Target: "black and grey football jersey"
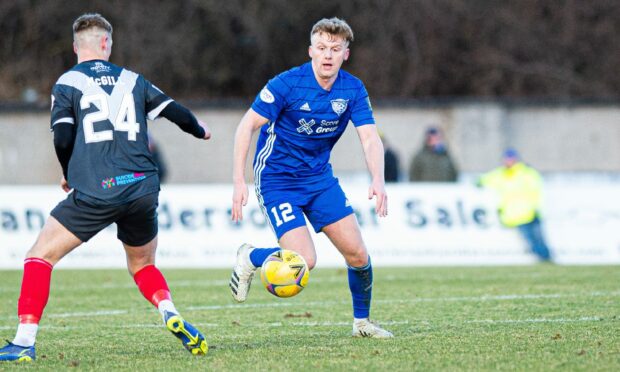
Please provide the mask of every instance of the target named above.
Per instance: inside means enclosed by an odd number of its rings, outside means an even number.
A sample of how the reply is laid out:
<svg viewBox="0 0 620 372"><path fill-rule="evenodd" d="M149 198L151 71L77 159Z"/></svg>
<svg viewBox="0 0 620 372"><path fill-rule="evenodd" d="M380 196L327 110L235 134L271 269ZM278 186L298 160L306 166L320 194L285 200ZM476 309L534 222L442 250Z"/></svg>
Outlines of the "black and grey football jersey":
<svg viewBox="0 0 620 372"><path fill-rule="evenodd" d="M152 158L148 146L147 119L155 120L164 108L173 101L141 75L102 60L92 60L78 64L60 77L52 89L51 128L60 123L69 123L75 125L76 133L75 143L68 167L67 181L77 192L78 197L98 204L107 205L121 204L159 190L159 182L156 165Z"/></svg>

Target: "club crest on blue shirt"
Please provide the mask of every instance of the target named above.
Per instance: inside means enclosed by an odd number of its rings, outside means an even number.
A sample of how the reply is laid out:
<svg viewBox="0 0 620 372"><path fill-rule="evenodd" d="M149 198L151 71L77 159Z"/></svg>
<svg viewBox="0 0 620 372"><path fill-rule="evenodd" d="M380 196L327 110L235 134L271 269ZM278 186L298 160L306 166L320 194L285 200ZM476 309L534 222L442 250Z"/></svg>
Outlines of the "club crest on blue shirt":
<svg viewBox="0 0 620 372"><path fill-rule="evenodd" d="M339 115L339 116L346 111L348 103L348 100L342 99L338 98L340 99L331 100L331 104L333 111Z"/></svg>
<svg viewBox="0 0 620 372"><path fill-rule="evenodd" d="M267 88L268 87L264 87L261 91L259 97L260 95L261 100L265 102L266 103L272 103L275 101L275 97L273 95Z"/></svg>

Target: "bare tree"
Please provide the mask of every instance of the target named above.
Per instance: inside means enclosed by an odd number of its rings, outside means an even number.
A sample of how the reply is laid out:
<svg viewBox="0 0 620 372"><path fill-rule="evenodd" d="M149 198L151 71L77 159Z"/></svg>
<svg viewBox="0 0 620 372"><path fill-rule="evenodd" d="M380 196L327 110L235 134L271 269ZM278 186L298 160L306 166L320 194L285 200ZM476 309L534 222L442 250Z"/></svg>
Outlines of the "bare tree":
<svg viewBox="0 0 620 372"><path fill-rule="evenodd" d="M320 18L336 16L346 19L356 32L351 58L345 68L363 79L373 97L500 96L511 97L618 98L620 90L620 37L620 2L612 0L522 0L517 2L484 0L345 0L338 2L324 0L304 1L269 0L196 0L127 2L122 0L71 2L56 0L0 1L0 101L18 101L27 88L38 92L43 102L58 75L76 63L71 48L71 23L78 15L87 11L101 12L114 24L115 43L112 61L140 71L174 96L195 99L228 97L251 98L267 80L279 72L306 61L310 27Z"/></svg>

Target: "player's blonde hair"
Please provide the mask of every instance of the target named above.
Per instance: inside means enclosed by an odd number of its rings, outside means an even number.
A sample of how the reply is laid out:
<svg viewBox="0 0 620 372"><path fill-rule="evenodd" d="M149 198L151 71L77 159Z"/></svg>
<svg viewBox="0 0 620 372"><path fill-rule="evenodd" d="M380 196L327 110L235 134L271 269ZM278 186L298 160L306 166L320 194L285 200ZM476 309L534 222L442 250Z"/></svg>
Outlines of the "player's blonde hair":
<svg viewBox="0 0 620 372"><path fill-rule="evenodd" d="M97 28L108 33L111 36L113 32L113 28L111 24L101 15L97 13L85 13L76 19L73 24L73 29L74 39L77 33L84 31L89 30L93 28Z"/></svg>
<svg viewBox="0 0 620 372"><path fill-rule="evenodd" d="M354 40L354 35L352 30L350 26L343 20L335 17L328 19L324 18L315 23L311 31L310 36L311 40L314 34L318 34L325 33L335 36L341 37L348 44Z"/></svg>

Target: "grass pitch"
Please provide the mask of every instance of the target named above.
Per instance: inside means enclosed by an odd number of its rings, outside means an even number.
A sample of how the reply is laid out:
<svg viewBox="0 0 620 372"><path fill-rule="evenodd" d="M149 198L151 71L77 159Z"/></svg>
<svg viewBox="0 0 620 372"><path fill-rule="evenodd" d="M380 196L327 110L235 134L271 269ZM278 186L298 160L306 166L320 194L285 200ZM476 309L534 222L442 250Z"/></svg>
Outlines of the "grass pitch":
<svg viewBox="0 0 620 372"><path fill-rule="evenodd" d="M423 370L620 370L620 266L580 267L538 265L517 267L447 268L376 268L372 316L396 335L394 340L351 339L351 307L346 272L342 269L317 269L311 273L309 285L297 298L277 299L265 291L257 277L246 304L234 304L227 286L229 270L163 270L169 282L177 308L206 335L210 349L206 357L192 357L163 326L156 310L142 298L132 280L124 270L58 270L54 272L50 299L44 315L37 343L37 361L28 365L0 364L0 369L18 369L143 370L345 370L396 371ZM0 271L0 338L12 339L17 321L15 314L21 276L21 271Z"/></svg>

